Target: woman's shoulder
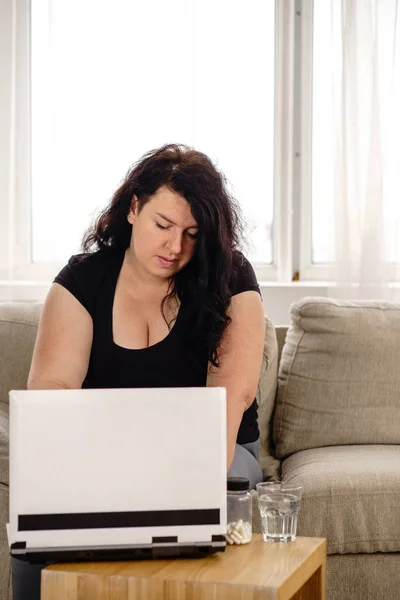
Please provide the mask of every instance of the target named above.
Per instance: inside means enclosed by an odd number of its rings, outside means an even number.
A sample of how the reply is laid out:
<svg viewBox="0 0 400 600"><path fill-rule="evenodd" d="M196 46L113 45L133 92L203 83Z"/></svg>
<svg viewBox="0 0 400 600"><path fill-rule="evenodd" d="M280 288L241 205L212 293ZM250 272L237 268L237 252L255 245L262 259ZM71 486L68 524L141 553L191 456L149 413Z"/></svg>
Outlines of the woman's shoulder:
<svg viewBox="0 0 400 600"><path fill-rule="evenodd" d="M250 262L240 250L236 250L233 255L233 271L231 284L232 296L245 291L257 291L261 296L260 288L258 284L254 269Z"/></svg>
<svg viewBox="0 0 400 600"><path fill-rule="evenodd" d="M67 266L75 271L86 271L94 268L101 269L105 266L106 262L110 262L111 256L116 256L111 251L99 250L93 252L89 252L72 255L68 261Z"/></svg>
<svg viewBox="0 0 400 600"><path fill-rule="evenodd" d="M109 273L113 266L119 264L123 256L121 251L111 251L111 249L79 254L71 256L64 268L55 277L54 282L60 284L71 292L88 311L91 315L93 312L94 299L97 295L106 275Z"/></svg>
<svg viewBox="0 0 400 600"><path fill-rule="evenodd" d="M83 284L91 285L105 273L109 271L111 265L118 262L121 258L122 254L116 250L107 250L103 249L94 252L90 252L73 255L69 259L67 264L61 272L61 273L82 281Z"/></svg>

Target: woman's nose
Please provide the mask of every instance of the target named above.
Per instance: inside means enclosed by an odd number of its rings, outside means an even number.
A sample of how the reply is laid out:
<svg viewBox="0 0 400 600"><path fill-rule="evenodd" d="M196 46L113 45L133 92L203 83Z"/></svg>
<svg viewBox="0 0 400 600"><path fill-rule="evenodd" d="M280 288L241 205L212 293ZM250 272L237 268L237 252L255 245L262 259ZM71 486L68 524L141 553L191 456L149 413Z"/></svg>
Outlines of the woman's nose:
<svg viewBox="0 0 400 600"><path fill-rule="evenodd" d="M169 248L172 253L177 255L181 252L182 244L182 236L180 232L174 231L176 232L172 232L169 244Z"/></svg>

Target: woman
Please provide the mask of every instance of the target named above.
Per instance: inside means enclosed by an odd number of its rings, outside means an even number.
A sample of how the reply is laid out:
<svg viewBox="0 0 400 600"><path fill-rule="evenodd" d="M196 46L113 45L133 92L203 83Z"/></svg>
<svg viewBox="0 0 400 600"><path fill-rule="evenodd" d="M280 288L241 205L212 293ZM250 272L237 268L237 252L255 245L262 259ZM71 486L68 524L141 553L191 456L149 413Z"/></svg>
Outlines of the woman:
<svg viewBox="0 0 400 600"><path fill-rule="evenodd" d="M241 229L238 209L226 189L224 178L206 155L184 146L168 145L145 155L128 173L106 209L84 237L82 254L73 257L55 279L44 304L28 382L28 389L145 387L222 386L227 388L227 471L229 476L247 476L253 486L263 478L258 461L258 437L256 392L262 357L264 322L260 291L251 266L238 250ZM13 583L15 600L39 599L40 568L13 559Z"/></svg>

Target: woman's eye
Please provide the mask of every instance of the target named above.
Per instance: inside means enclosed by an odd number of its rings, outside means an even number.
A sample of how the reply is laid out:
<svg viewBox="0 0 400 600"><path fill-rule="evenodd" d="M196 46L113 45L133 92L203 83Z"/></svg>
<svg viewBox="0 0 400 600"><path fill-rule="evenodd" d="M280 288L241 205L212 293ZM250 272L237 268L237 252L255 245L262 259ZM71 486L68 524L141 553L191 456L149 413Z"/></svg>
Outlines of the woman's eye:
<svg viewBox="0 0 400 600"><path fill-rule="evenodd" d="M164 226L156 222L155 221L156 226L161 229L164 230L170 229L169 228L168 226Z"/></svg>
<svg viewBox="0 0 400 600"><path fill-rule="evenodd" d="M198 236L197 234L193 234L188 232L187 234L190 239L195 240L196 240Z"/></svg>

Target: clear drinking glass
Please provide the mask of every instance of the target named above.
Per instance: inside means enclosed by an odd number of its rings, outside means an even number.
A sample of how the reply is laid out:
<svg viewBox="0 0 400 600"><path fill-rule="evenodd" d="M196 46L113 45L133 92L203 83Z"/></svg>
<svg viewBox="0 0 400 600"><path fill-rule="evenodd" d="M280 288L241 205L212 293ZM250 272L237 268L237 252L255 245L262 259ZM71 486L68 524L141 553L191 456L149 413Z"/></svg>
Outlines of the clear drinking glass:
<svg viewBox="0 0 400 600"><path fill-rule="evenodd" d="M257 488L258 504L261 518L264 541L269 542L290 542L296 539L297 519L300 507L301 497L301 486L283 482L273 481L271 482L264 482L257 484Z"/></svg>

